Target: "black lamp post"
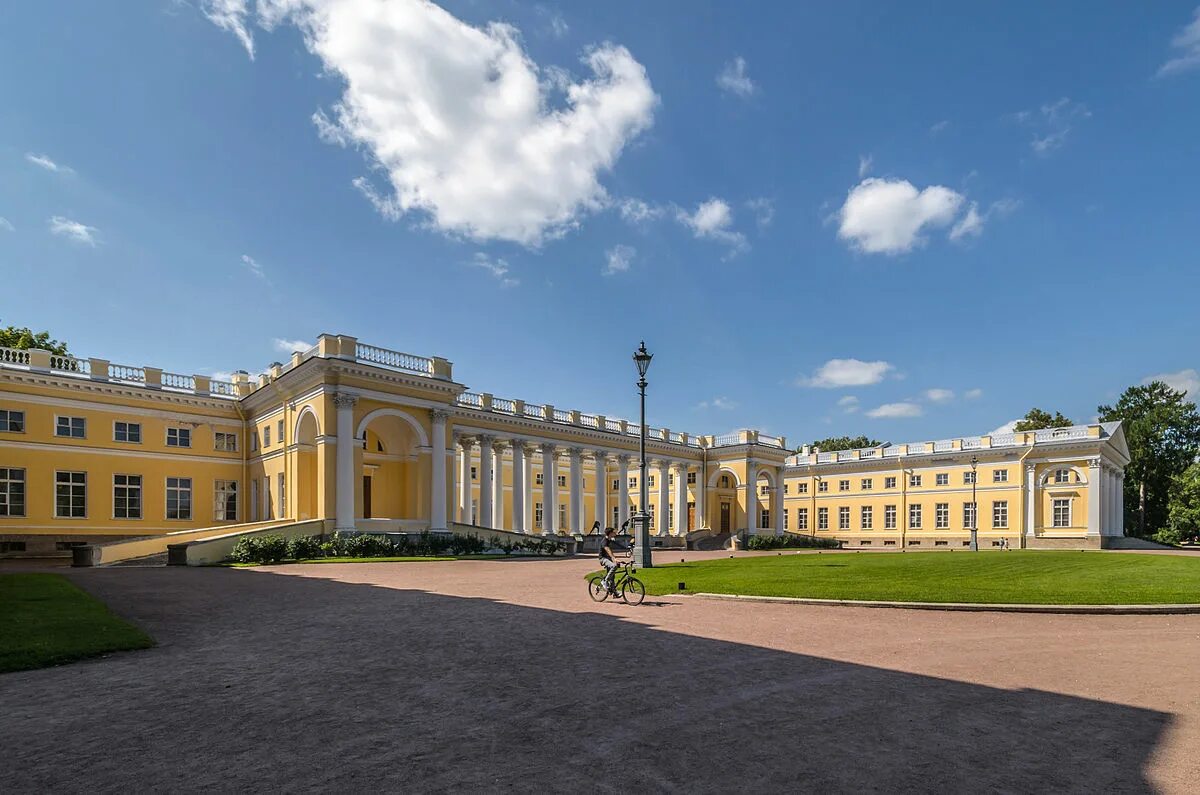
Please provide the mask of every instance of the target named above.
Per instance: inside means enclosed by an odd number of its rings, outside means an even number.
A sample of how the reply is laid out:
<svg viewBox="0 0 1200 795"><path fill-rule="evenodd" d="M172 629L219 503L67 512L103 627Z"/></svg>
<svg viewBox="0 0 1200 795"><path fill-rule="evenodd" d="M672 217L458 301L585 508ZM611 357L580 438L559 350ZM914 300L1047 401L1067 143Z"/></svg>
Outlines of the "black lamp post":
<svg viewBox="0 0 1200 795"><path fill-rule="evenodd" d="M971 460L972 480L972 499L970 547L971 551L978 551L978 539L977 535L978 517L978 507L976 498L977 494L977 467L978 461L977 456L973 455Z"/></svg>
<svg viewBox="0 0 1200 795"><path fill-rule="evenodd" d="M645 568L652 566L649 531L647 464L646 447L647 433L645 403L647 381L645 377L652 358L643 341L633 356L639 375L637 384L640 394L640 465L639 488L640 492L639 511L637 518L636 546L639 565Z"/></svg>

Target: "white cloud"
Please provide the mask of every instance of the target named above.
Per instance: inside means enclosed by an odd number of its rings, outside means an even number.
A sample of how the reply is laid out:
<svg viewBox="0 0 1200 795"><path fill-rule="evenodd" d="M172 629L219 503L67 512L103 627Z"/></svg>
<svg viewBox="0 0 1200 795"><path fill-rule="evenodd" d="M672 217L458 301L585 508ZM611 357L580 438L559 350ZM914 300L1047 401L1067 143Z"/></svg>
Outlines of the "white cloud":
<svg viewBox="0 0 1200 795"><path fill-rule="evenodd" d="M7 231L15 231L15 229L11 222L7 219L1 216L0 217L0 229Z"/></svg>
<svg viewBox="0 0 1200 795"><path fill-rule="evenodd" d="M1015 430L1015 425L1020 421L1020 417L1009 421L992 430L987 434L990 436L994 436L1002 434L1013 433Z"/></svg>
<svg viewBox="0 0 1200 795"><path fill-rule="evenodd" d="M924 391L924 397L931 402L940 403L948 402L955 397L955 393L951 390L943 388L932 388Z"/></svg>
<svg viewBox="0 0 1200 795"><path fill-rule="evenodd" d="M914 402L901 402L884 404L877 407L866 412L867 416L873 418L912 418L922 416L923 411L920 405Z"/></svg>
<svg viewBox="0 0 1200 795"><path fill-rule="evenodd" d="M74 173L74 170L67 166L56 162L46 155L40 154L26 153L25 158L27 161L49 171L69 175Z"/></svg>
<svg viewBox="0 0 1200 795"><path fill-rule="evenodd" d="M512 287L519 284L519 280L508 276L510 269L506 260L502 258L492 258L484 252L476 252L470 264L485 270L499 281L501 287Z"/></svg>
<svg viewBox="0 0 1200 795"><path fill-rule="evenodd" d="M735 250L740 250L746 247L745 237L741 233L732 230L733 216L729 204L721 199L714 197L701 203L692 214L680 208L676 210L677 220L692 230L694 237L715 240L727 244Z"/></svg>
<svg viewBox="0 0 1200 795"><path fill-rule="evenodd" d="M977 236L981 234L984 226L984 219L978 211L978 203L973 201L969 205L967 213L952 227L948 237L952 240L957 240L968 235Z"/></svg>
<svg viewBox="0 0 1200 795"><path fill-rule="evenodd" d="M941 120L931 126L929 131L931 135L936 135L947 129L950 123L948 120Z"/></svg>
<svg viewBox="0 0 1200 795"><path fill-rule="evenodd" d="M280 352L290 354L297 351L302 353L313 347L312 343L301 340L290 340L279 338L273 338L272 342L274 349Z"/></svg>
<svg viewBox="0 0 1200 795"><path fill-rule="evenodd" d="M611 275L628 271L636 254L636 249L627 245L619 244L606 251L606 264L602 275Z"/></svg>
<svg viewBox="0 0 1200 795"><path fill-rule="evenodd" d="M748 209L755 213L756 224L760 229L764 229L772 224L775 214L774 203L772 199L762 197L747 200L746 205Z"/></svg>
<svg viewBox="0 0 1200 795"><path fill-rule="evenodd" d="M241 258L242 263L253 275L262 280L267 281L267 277L263 268L253 257L243 254Z"/></svg>
<svg viewBox="0 0 1200 795"><path fill-rule="evenodd" d="M1142 383L1147 384L1153 381L1162 381L1174 390L1186 392L1189 399L1193 401L1200 400L1200 373L1195 369L1185 369L1175 372L1156 375L1143 379Z"/></svg>
<svg viewBox="0 0 1200 795"><path fill-rule="evenodd" d="M555 38L561 39L569 33L570 28L564 17L557 11L540 5L536 7L537 13L545 19L550 34Z"/></svg>
<svg viewBox="0 0 1200 795"><path fill-rule="evenodd" d="M233 373L229 371L214 370L209 372L208 374L211 379L215 381L221 381L228 382L232 381Z"/></svg>
<svg viewBox="0 0 1200 795"><path fill-rule="evenodd" d="M750 78L747 73L747 67L745 58L738 56L726 64L716 78L717 85L724 91L743 97L749 97L757 91L758 87Z"/></svg>
<svg viewBox="0 0 1200 795"><path fill-rule="evenodd" d="M875 361L867 362L851 358L849 359L832 359L823 364L810 378L801 377L797 383L802 386L825 388L836 388L873 385L879 383L890 372L894 371L894 366L886 361Z"/></svg>
<svg viewBox="0 0 1200 795"><path fill-rule="evenodd" d="M255 55L253 39L247 27L248 7L248 0L201 0L200 7L201 12L212 22L223 29L234 34L246 50L252 61Z"/></svg>
<svg viewBox="0 0 1200 795"><path fill-rule="evenodd" d="M663 208L651 205L644 201L634 198L624 198L615 203L622 219L633 224L638 224L657 219L663 215Z"/></svg>
<svg viewBox="0 0 1200 795"><path fill-rule="evenodd" d="M923 230L949 226L958 214L965 200L964 196L944 186L931 186L919 191L909 181L868 178L850 190L846 200L838 215L840 222L838 236L863 253L902 254L924 243Z"/></svg>
<svg viewBox="0 0 1200 795"><path fill-rule="evenodd" d="M704 402L703 400L697 407L701 409L713 408L723 410L732 410L736 408L738 404L734 401L724 396L718 396Z"/></svg>
<svg viewBox="0 0 1200 795"><path fill-rule="evenodd" d="M973 388L964 392L963 395L965 399L973 400L982 397L984 391L980 388Z"/></svg>
<svg viewBox="0 0 1200 795"><path fill-rule="evenodd" d="M1075 122L1090 117L1091 113L1085 105L1064 97L1054 102L1041 105L1036 111L1022 111L1016 115L1017 120L1034 130L1030 145L1036 154L1045 156L1062 147Z"/></svg>
<svg viewBox="0 0 1200 795"><path fill-rule="evenodd" d="M859 155L858 176L860 180L868 174L873 164L873 155Z"/></svg>
<svg viewBox="0 0 1200 795"><path fill-rule="evenodd" d="M1179 53L1164 63L1157 72L1157 76L1161 77L1179 73L1200 67L1200 6L1194 11L1194 19L1171 39L1171 48Z"/></svg>
<svg viewBox="0 0 1200 795"><path fill-rule="evenodd" d="M48 222L50 233L65 237L70 240L88 245L92 247L96 246L95 234L99 231L96 227L89 226L61 216L53 216Z"/></svg>
<svg viewBox="0 0 1200 795"><path fill-rule="evenodd" d="M856 396L848 395L841 398L837 401L837 406L843 409L844 413L856 413L860 410L859 400Z"/></svg>
<svg viewBox="0 0 1200 795"><path fill-rule="evenodd" d="M608 196L598 179L614 167L625 145L650 125L658 99L642 66L626 48L606 41L585 50L582 61L591 76L570 83L557 79L565 73L541 69L524 50L518 29L497 21L480 28L464 23L433 3L405 0L386 3L325 0L277 0L257 5L260 24L266 28L289 22L302 30L306 47L321 60L327 72L344 81L344 93L328 115L318 112L313 119L324 139L361 148L390 184L385 191L360 178L355 184L387 218L419 212L438 231L475 240L507 240L534 247L577 226L583 216L607 206ZM220 5L244 28L247 14L242 3Z"/></svg>

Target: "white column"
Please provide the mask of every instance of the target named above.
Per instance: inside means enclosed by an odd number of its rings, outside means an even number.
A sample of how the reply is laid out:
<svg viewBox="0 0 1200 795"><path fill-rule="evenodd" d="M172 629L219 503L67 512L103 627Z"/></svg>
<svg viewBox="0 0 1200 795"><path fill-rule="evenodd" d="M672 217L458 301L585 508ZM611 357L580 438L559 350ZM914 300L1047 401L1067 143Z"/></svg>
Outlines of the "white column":
<svg viewBox="0 0 1200 795"><path fill-rule="evenodd" d="M1120 536L1124 536L1124 491L1123 489L1124 473L1122 469L1117 475L1116 489L1117 495L1116 526L1116 535Z"/></svg>
<svg viewBox="0 0 1200 795"><path fill-rule="evenodd" d="M750 460L747 464L747 482L745 486L745 508L747 516L747 526L751 534L756 534L761 520L759 513L758 488L757 482L758 478L758 467L756 461Z"/></svg>
<svg viewBox="0 0 1200 795"><path fill-rule="evenodd" d="M1102 466L1099 458L1091 458L1088 463L1088 511L1087 536L1098 536L1101 532L1103 487Z"/></svg>
<svg viewBox="0 0 1200 795"><path fill-rule="evenodd" d="M534 523L534 510L533 487L534 483L533 470L533 458L535 449L531 447L526 449L525 454L524 497L525 527L527 532L532 532Z"/></svg>
<svg viewBox="0 0 1200 795"><path fill-rule="evenodd" d="M659 491L657 523L657 535L666 536L670 534L669 524L670 512L670 497L669 476L670 462L664 459L657 462L659 484Z"/></svg>
<svg viewBox="0 0 1200 795"><path fill-rule="evenodd" d="M675 462L674 466L675 490L674 514L675 536L687 536L687 475L688 467L685 462Z"/></svg>
<svg viewBox="0 0 1200 795"><path fill-rule="evenodd" d="M557 463L555 445L550 443L543 443L540 447L542 458L543 486L543 500L542 535L555 535L557 528Z"/></svg>
<svg viewBox="0 0 1200 795"><path fill-rule="evenodd" d="M492 471L494 450L493 445L495 438L487 434L479 437L480 447L479 480L480 484L479 507L479 526L493 528L493 502L494 496Z"/></svg>
<svg viewBox="0 0 1200 795"><path fill-rule="evenodd" d="M447 516L448 499L447 495L446 448L446 424L449 414L443 410L432 410L430 414L432 426L431 443L431 475L430 530L444 530L448 529Z"/></svg>
<svg viewBox="0 0 1200 795"><path fill-rule="evenodd" d="M695 516L696 530L707 528L708 526L706 511L706 476L703 465L698 467L694 494L696 507Z"/></svg>
<svg viewBox="0 0 1200 795"><path fill-rule="evenodd" d="M568 520L569 526L568 531L573 534L584 532L583 523L585 521L583 491L583 470L582 466L583 448L574 447L569 449L569 466L570 498Z"/></svg>
<svg viewBox="0 0 1200 795"><path fill-rule="evenodd" d="M450 465L450 504L448 521L458 522L461 508L461 490L459 484L459 477L462 469L459 462L460 448L460 435L455 431L452 435L449 448L451 452L452 461Z"/></svg>
<svg viewBox="0 0 1200 795"><path fill-rule="evenodd" d="M1036 478L1036 466L1029 463L1026 467L1026 487L1025 524L1025 536L1030 537L1036 537L1036 512L1038 488Z"/></svg>
<svg viewBox="0 0 1200 795"><path fill-rule="evenodd" d="M513 531L520 533L527 532L525 521L526 481L525 439L513 439L512 444L513 461L512 466L512 503Z"/></svg>
<svg viewBox="0 0 1200 795"><path fill-rule="evenodd" d="M472 480L471 475L472 456L474 441L470 436L460 439L461 454L460 469L461 508L460 521L464 524L474 524L473 514L474 512Z"/></svg>
<svg viewBox="0 0 1200 795"><path fill-rule="evenodd" d="M622 524L630 518L630 505L628 489L630 455L626 454L620 454L617 456L618 468L618 474L620 482L618 492L619 519Z"/></svg>
<svg viewBox="0 0 1200 795"><path fill-rule="evenodd" d="M357 442L354 436L354 424L353 409L358 399L356 395L340 392L334 394L333 401L336 408L337 441L336 458L336 499L335 528L339 531L351 531L355 530L356 496L354 464L354 453Z"/></svg>
<svg viewBox="0 0 1200 795"><path fill-rule="evenodd" d="M495 441L493 445L493 464L494 468L493 481L493 500L492 504L493 518L490 526L497 529L504 529L504 451L507 445L501 441Z"/></svg>
<svg viewBox="0 0 1200 795"><path fill-rule="evenodd" d="M594 502L595 520L600 522L601 529L608 527L607 520L607 501L608 479L606 466L607 462L607 455L601 451L593 451L595 476L595 497Z"/></svg>
<svg viewBox="0 0 1200 795"><path fill-rule="evenodd" d="M771 516L774 526L775 534L780 537L785 533L784 526L785 497L784 490L784 469L781 467L776 470L776 476L774 500L771 510Z"/></svg>

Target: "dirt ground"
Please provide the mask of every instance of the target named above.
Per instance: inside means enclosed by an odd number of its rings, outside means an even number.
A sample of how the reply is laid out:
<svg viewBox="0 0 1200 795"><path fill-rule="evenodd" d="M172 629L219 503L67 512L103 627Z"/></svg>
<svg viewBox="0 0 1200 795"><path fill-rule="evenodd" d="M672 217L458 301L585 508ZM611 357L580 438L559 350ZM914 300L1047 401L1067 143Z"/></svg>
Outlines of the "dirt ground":
<svg viewBox="0 0 1200 795"><path fill-rule="evenodd" d="M159 647L53 669L0 675L0 787L7 792L391 790L422 791L950 791L1195 792L1200 773L1200 703L1193 683L1200 650L1200 616L1073 616L935 612L785 605L652 597L640 608L590 602L581 577L594 561L579 559L308 565L243 570L142 568L68 570L68 576L156 637Z"/></svg>

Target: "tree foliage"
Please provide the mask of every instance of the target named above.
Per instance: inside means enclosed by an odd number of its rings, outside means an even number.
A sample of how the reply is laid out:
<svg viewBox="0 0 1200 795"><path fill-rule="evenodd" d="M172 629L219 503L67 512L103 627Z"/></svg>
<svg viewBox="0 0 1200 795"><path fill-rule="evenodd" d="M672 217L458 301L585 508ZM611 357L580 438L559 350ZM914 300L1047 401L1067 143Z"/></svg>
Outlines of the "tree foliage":
<svg viewBox="0 0 1200 795"><path fill-rule="evenodd" d="M1030 409L1024 417L1016 423L1013 430L1017 432L1066 427L1073 425L1072 421L1056 411L1052 417L1050 413L1035 407Z"/></svg>
<svg viewBox="0 0 1200 795"><path fill-rule="evenodd" d="M1153 381L1148 384L1128 387L1113 406L1102 405L1097 408L1102 422L1122 420L1132 460L1125 470L1125 493L1127 505L1136 506L1138 535L1146 535L1147 528L1160 529L1167 527L1169 497L1174 479L1194 464L1200 451L1200 417L1194 403L1187 401L1185 392L1175 390L1161 381Z"/></svg>
<svg viewBox="0 0 1200 795"><path fill-rule="evenodd" d="M878 446L882 443L863 435L853 437L846 436L832 437L812 442L812 446L817 447L824 452L874 447Z"/></svg>
<svg viewBox="0 0 1200 795"><path fill-rule="evenodd" d="M35 333L30 328L11 326L0 328L0 347L23 349L29 349L33 348L46 350L57 355L69 355L67 344L50 338L49 332L45 331Z"/></svg>
<svg viewBox="0 0 1200 795"><path fill-rule="evenodd" d="M1170 529L1180 538L1185 539L1200 536L1200 462L1196 462L1173 478L1169 493L1169 503L1168 508Z"/></svg>

